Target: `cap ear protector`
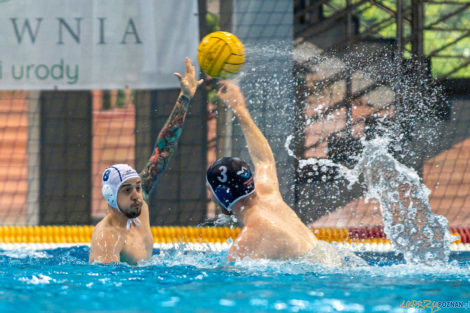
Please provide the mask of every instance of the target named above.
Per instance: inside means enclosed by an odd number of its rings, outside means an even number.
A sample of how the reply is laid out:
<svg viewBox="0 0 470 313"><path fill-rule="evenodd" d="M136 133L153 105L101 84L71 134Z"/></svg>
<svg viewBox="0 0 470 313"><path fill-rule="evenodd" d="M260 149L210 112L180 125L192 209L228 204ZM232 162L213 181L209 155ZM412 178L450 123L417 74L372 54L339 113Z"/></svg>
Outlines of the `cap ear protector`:
<svg viewBox="0 0 470 313"><path fill-rule="evenodd" d="M112 202L113 198L113 192L112 188L108 185L107 184L102 186L102 193L105 199L108 203Z"/></svg>
<svg viewBox="0 0 470 313"><path fill-rule="evenodd" d="M214 192L219 202L224 203L230 203L233 197L230 187L223 185L218 185L214 191Z"/></svg>

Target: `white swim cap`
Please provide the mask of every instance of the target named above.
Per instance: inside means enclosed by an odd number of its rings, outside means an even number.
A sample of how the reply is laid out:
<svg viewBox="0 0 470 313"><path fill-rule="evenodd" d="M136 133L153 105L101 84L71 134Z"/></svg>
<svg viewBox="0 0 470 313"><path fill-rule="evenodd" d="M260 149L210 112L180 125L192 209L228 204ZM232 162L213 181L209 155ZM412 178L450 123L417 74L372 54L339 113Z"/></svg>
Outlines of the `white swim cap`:
<svg viewBox="0 0 470 313"><path fill-rule="evenodd" d="M126 164L115 164L105 170L102 176L102 193L104 197L109 205L117 210L122 213L118 205L117 201L117 197L119 189L122 184L129 179L134 178L140 177L136 171L130 166ZM140 222L138 218L129 218L127 225L128 230L134 225L138 225Z"/></svg>

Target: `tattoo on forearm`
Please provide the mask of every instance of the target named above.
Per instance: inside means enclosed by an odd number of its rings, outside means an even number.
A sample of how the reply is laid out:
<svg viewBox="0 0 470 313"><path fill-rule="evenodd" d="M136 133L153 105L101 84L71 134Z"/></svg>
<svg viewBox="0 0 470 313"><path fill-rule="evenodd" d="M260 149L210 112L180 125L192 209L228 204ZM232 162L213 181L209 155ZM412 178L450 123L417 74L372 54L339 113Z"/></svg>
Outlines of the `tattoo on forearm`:
<svg viewBox="0 0 470 313"><path fill-rule="evenodd" d="M178 97L177 102L178 103L183 107L185 111L187 111L189 107L190 99L191 98L189 98L183 94Z"/></svg>
<svg viewBox="0 0 470 313"><path fill-rule="evenodd" d="M182 129L190 103L190 99L186 96L180 95L167 121L157 137L156 143L152 154L146 166L140 175L142 180L142 186L144 193L148 195L153 187L158 181L165 170L169 161L174 153L178 141L182 133Z"/></svg>

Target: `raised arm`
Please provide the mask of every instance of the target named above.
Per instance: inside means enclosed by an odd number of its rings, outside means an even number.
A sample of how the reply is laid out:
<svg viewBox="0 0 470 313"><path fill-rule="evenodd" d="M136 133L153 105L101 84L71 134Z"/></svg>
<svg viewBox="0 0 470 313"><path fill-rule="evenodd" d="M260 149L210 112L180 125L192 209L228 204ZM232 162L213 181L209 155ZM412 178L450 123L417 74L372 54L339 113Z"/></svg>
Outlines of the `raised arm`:
<svg viewBox="0 0 470 313"><path fill-rule="evenodd" d="M165 170L169 161L173 155L178 141L181 135L183 126L191 99L195 93L198 86L202 84L203 80L196 81L195 76L195 69L188 57L185 61L185 77L178 73L173 74L179 79L181 86L181 91L178 97L175 105L168 119L157 137L153 152L147 164L140 174L142 180L142 184L144 200L148 201L148 195L155 184L157 184L161 176Z"/></svg>
<svg viewBox="0 0 470 313"><path fill-rule="evenodd" d="M255 177L257 189L261 183L266 182L270 188L274 187L274 189L278 190L278 182L275 161L271 148L267 140L253 120L245 104L244 97L239 87L230 81L220 81L221 86L217 94L218 99L227 105L229 105L238 119L247 144L250 156L255 167Z"/></svg>

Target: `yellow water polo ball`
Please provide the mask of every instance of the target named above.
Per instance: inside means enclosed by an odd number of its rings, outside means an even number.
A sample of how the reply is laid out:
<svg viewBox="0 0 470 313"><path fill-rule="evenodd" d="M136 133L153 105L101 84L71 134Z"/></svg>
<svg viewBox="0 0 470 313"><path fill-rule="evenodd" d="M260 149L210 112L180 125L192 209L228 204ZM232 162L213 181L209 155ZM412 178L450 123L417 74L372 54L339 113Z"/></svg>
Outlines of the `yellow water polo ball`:
<svg viewBox="0 0 470 313"><path fill-rule="evenodd" d="M198 48L198 62L201 69L207 74L216 78L228 78L239 72L244 62L244 48L242 43L236 36L231 33L222 31L216 31L205 36L201 41Z"/></svg>

